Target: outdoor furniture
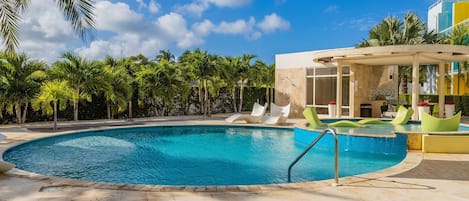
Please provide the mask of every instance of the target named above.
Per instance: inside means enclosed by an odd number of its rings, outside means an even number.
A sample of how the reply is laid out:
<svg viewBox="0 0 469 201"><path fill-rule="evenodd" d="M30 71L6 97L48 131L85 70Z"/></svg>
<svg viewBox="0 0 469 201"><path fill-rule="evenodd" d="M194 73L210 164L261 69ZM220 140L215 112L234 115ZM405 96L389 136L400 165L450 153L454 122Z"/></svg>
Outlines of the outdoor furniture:
<svg viewBox="0 0 469 201"><path fill-rule="evenodd" d="M459 112L455 115L451 117L446 119L434 117L429 114L425 112L422 113L421 128L423 132L434 132L453 131L457 131L459 127L459 125L461 118L461 112Z"/></svg>
<svg viewBox="0 0 469 201"><path fill-rule="evenodd" d="M232 123L236 121L245 121L248 123L260 123L264 114L265 114L266 108L267 105L263 106L257 103L254 103L253 108L251 114L234 114L224 120L227 122Z"/></svg>
<svg viewBox="0 0 469 201"><path fill-rule="evenodd" d="M16 166L12 164L4 161L0 161L0 173L6 172L15 167Z"/></svg>
<svg viewBox="0 0 469 201"><path fill-rule="evenodd" d="M273 103L271 103L270 111L270 115L263 117L263 120L262 120L264 124L277 124L286 123L287 120L290 112L290 104L289 104L285 106L279 106Z"/></svg>
<svg viewBox="0 0 469 201"><path fill-rule="evenodd" d="M407 123L410 119L413 113L413 109L411 108L408 109L402 106L400 107L399 107L398 111L395 117L392 121L388 122L373 118L364 119L357 122L360 124L385 124L402 125L407 124Z"/></svg>
<svg viewBox="0 0 469 201"><path fill-rule="evenodd" d="M367 127L363 125L356 122L346 120L342 120L338 121L328 124L322 123L317 114L316 109L315 107L311 107L309 108L305 108L303 112L304 117L305 117L309 124L309 127L314 128L318 127L319 126L340 127Z"/></svg>

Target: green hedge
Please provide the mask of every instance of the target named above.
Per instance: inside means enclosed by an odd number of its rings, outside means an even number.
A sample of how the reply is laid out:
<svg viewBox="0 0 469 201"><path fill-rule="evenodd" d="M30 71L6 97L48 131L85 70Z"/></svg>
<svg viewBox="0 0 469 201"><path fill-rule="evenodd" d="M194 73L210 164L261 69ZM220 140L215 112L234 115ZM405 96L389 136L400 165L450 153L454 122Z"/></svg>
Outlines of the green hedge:
<svg viewBox="0 0 469 201"><path fill-rule="evenodd" d="M445 95L445 101L452 100L455 104L455 110L457 111L464 110L463 115L469 115L469 95L464 95L460 96L454 95ZM426 94L420 94L419 97L419 101L429 100L429 102L436 103L438 102L438 95L430 94L432 95ZM407 104L411 104L411 100L412 96L409 94L400 94L399 96L399 100L402 100L407 102Z"/></svg>

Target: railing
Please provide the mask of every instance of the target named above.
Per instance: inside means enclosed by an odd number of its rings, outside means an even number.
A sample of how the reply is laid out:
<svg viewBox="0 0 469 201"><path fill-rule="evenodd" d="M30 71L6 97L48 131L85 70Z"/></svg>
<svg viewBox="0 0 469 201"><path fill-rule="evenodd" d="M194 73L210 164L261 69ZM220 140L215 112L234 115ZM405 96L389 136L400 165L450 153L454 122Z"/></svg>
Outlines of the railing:
<svg viewBox="0 0 469 201"><path fill-rule="evenodd" d="M335 159L334 157L335 162L334 169L335 167L334 173L334 177L335 181L334 185L336 186L339 185L338 176L339 178L338 165L338 137L336 133L335 129L331 128L326 128L307 148L291 163L288 169L288 182L291 182L291 172L292 168L305 154L321 140L323 136L329 132L332 134L333 134L335 142Z"/></svg>

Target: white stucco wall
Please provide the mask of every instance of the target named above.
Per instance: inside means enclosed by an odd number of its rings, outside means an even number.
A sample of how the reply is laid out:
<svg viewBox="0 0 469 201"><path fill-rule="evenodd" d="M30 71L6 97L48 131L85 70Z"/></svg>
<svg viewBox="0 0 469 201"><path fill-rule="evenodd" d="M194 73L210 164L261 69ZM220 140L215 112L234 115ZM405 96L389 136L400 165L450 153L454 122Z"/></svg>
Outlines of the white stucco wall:
<svg viewBox="0 0 469 201"><path fill-rule="evenodd" d="M431 6L430 7L427 14L427 25L428 31L434 30L437 31L438 29L438 14L442 12L442 1L440 1Z"/></svg>

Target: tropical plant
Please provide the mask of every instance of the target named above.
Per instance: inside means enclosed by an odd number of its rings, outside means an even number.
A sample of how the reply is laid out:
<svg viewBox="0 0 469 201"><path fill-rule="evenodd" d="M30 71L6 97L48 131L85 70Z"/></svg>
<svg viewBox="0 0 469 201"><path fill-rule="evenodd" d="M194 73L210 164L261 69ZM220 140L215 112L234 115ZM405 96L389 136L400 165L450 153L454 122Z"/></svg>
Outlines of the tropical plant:
<svg viewBox="0 0 469 201"><path fill-rule="evenodd" d="M14 52L15 48L19 45L19 24L21 20L20 16L23 12L30 4L31 0L2 0L0 3L0 33L7 52ZM94 30L94 9L93 0L55 0L57 7L61 10L64 15L66 20L70 22L74 30L82 39L87 40L90 30Z"/></svg>
<svg viewBox="0 0 469 201"><path fill-rule="evenodd" d="M402 23L396 16L389 16L372 28L369 32L369 39L364 40L357 46L359 47L378 46L397 45L408 44L406 45L427 44L443 43L447 42L445 37L432 31L427 33L426 28L426 24L422 21L419 18L416 14L408 12L404 17ZM405 93L407 91L407 83L411 73L411 67L407 66L400 66L399 73L399 77L401 81L401 87ZM421 73L420 74L419 81L425 81L426 79L425 75L426 69L420 69Z"/></svg>
<svg viewBox="0 0 469 201"><path fill-rule="evenodd" d="M132 77L128 74L127 70L124 66L118 65L117 60L110 56L106 56L103 63L104 65L104 78L109 85L109 86L102 89L106 101L107 109L107 115L108 119L112 119L114 109L111 107L116 106L117 112L121 112L126 110L128 105L131 100L132 96L132 81L133 83Z"/></svg>
<svg viewBox="0 0 469 201"><path fill-rule="evenodd" d="M46 77L44 70L45 68L45 64L41 62L29 59L26 54L2 53L0 56L0 115L1 117L1 112L5 106L8 113L16 115L16 123L20 124L25 123L27 110L30 102L39 91L41 83Z"/></svg>
<svg viewBox="0 0 469 201"><path fill-rule="evenodd" d="M42 113L46 115L51 115L53 112L54 118L54 124L53 129L57 131L57 111L65 109L67 105L67 101L73 96L73 91L68 85L67 81L61 80L53 80L51 81L47 81L43 83L38 94L34 100L32 105L35 110L42 110Z"/></svg>
<svg viewBox="0 0 469 201"><path fill-rule="evenodd" d="M237 74L239 76L240 82L240 91L239 98L240 102L239 103L239 107L238 111L242 111L243 102L244 96L244 89L245 85L249 80L248 78L250 77L249 72L251 66L250 61L257 56L250 54L243 54L241 57L240 64Z"/></svg>
<svg viewBox="0 0 469 201"><path fill-rule="evenodd" d="M231 95L233 110L235 113L238 110L236 102L237 102L236 97L236 88L238 84L239 78L236 74L238 72L238 68L240 64L240 57L224 57L221 63L222 67L221 75L223 79L224 79L227 86L227 90Z"/></svg>
<svg viewBox="0 0 469 201"><path fill-rule="evenodd" d="M171 53L170 50L160 50L158 55L156 55L155 60L158 62L162 62L160 61L164 60L168 62L173 63L175 62L175 58L174 54Z"/></svg>
<svg viewBox="0 0 469 201"><path fill-rule="evenodd" d="M90 102L93 94L97 94L101 91L106 90L110 87L103 75L103 70L97 62L92 62L88 60L84 59L69 52L65 52L62 56L66 61L62 61L56 62L50 72L51 76L58 79L67 80L70 87L73 91L72 101L73 105L74 117L74 121L78 120L78 112L79 102L83 100Z"/></svg>

